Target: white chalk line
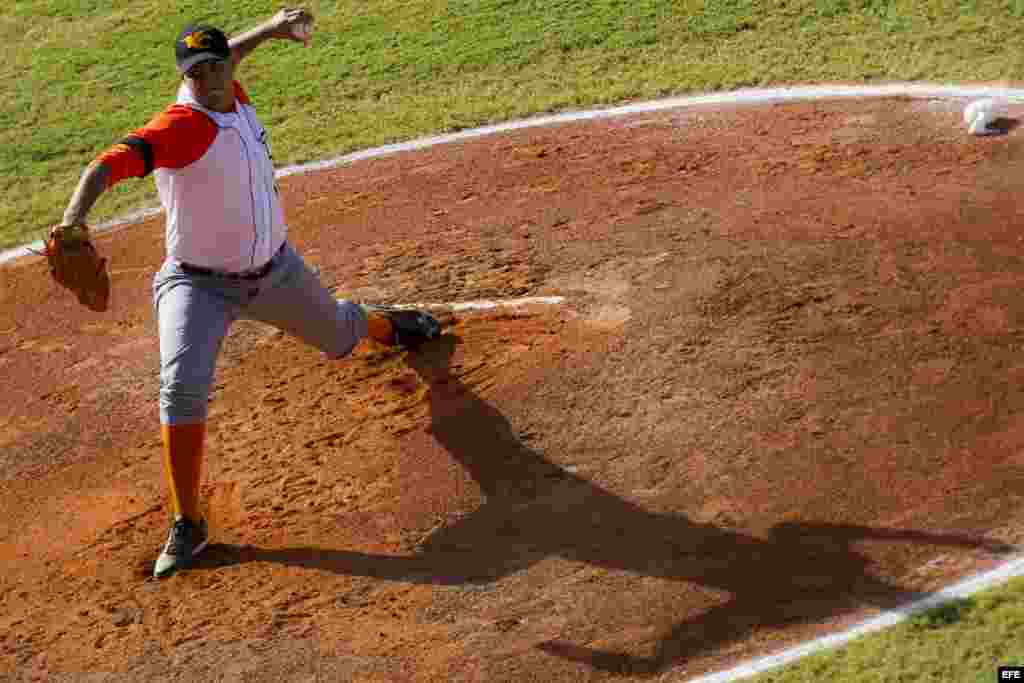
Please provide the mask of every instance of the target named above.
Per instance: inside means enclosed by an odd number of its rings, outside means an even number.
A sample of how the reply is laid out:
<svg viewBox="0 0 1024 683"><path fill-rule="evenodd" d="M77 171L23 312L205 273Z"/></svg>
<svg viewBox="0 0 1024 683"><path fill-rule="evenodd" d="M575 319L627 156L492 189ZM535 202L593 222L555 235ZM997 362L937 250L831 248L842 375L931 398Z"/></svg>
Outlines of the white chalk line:
<svg viewBox="0 0 1024 683"><path fill-rule="evenodd" d="M276 171L276 177L320 171L370 159L501 133L539 127L701 106L752 105L830 99L855 99L897 97L908 97L914 99L959 99L989 97L1000 98L1010 102L1017 100L1024 101L1024 89L998 86L970 86L911 83L894 83L874 86L858 86L826 85L752 89L678 97L601 109L571 112L535 117L377 147L319 161L285 167ZM148 207L95 226L95 230L99 232L134 223L164 212L161 207ZM43 242L38 241L0 253L0 263L28 255L31 249L40 250Z"/></svg>
<svg viewBox="0 0 1024 683"><path fill-rule="evenodd" d="M769 104L810 100L906 97L913 99L961 99L996 97L1011 101L1024 101L1024 89L998 86L969 86L901 83L873 86L810 86L755 89L672 98L603 109L573 112L537 117L368 149L322 161L286 167L275 172L277 177L325 170L365 160L501 133L530 128L703 106L727 106ZM690 683L724 683L749 677L792 662L808 655L844 644L862 635L888 627L916 613L958 598L964 598L1024 574L1024 558L1010 561L995 569L964 580L923 600L889 611L842 632L816 639L777 654L757 659L725 671L691 680ZM97 226L96 231L103 231L142 220L162 212L161 208L147 208ZM30 248L41 249L41 241L0 253L0 263L30 254ZM500 302L464 302L464 306L498 306Z"/></svg>
<svg viewBox="0 0 1024 683"><path fill-rule="evenodd" d="M915 615L957 599L963 599L1003 583L1014 577L1024 575L1024 557L1018 557L992 570L968 578L918 601L883 613L841 632L812 640L784 651L748 662L727 670L693 679L675 679L689 683L728 683L757 675L794 662L806 656L845 645L862 636L891 627ZM993 673L999 663L993 663Z"/></svg>

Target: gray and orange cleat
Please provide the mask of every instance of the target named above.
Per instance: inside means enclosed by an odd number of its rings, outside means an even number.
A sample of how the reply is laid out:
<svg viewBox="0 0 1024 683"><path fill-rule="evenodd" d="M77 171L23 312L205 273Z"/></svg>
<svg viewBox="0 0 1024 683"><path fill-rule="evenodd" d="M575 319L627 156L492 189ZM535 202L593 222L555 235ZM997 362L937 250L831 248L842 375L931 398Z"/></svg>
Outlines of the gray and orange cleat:
<svg viewBox="0 0 1024 683"><path fill-rule="evenodd" d="M208 529L206 519L202 520L197 524L184 517L177 517L170 531L165 545L156 562L154 569L154 577L161 578L168 576L179 570L187 568L194 557L198 556L206 547L209 541Z"/></svg>
<svg viewBox="0 0 1024 683"><path fill-rule="evenodd" d="M376 315L385 318L391 323L392 331L392 339L386 341L388 345L403 347L409 349L414 349L426 342L436 338L441 335L441 325L435 317L423 311L416 309L399 308L369 304L360 304L368 315Z"/></svg>

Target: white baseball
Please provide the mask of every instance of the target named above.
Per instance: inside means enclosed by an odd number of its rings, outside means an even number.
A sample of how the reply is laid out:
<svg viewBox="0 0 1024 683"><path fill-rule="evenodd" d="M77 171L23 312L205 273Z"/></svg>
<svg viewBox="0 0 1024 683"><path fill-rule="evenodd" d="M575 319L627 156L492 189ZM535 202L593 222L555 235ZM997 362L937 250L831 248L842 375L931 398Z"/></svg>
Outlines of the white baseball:
<svg viewBox="0 0 1024 683"><path fill-rule="evenodd" d="M303 41L307 42L311 36L313 27L311 21L305 21L293 25L292 32L295 37Z"/></svg>
<svg viewBox="0 0 1024 683"><path fill-rule="evenodd" d="M976 135L985 135L993 132L989 127L991 123L1005 114L1005 104L998 100L991 97L970 102L964 110L964 120L968 127L971 134Z"/></svg>

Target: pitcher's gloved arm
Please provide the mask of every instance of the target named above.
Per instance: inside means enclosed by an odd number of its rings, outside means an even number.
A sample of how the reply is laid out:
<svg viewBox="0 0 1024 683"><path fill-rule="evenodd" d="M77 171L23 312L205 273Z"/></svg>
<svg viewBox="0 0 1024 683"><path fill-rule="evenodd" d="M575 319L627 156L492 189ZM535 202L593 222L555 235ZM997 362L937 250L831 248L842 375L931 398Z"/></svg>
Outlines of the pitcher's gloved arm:
<svg viewBox="0 0 1024 683"><path fill-rule="evenodd" d="M234 62L236 65L257 47L267 40L274 38L292 40L298 42L306 42L303 38L297 35L293 30L295 26L313 22L313 15L307 9L292 9L286 8L277 12L273 17L259 25L230 39L229 44Z"/></svg>

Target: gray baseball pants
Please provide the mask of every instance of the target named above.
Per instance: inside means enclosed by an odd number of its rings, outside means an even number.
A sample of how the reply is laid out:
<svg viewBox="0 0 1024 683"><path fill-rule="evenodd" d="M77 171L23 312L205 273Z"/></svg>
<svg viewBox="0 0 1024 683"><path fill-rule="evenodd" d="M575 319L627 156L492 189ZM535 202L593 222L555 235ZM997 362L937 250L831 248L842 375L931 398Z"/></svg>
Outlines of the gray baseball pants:
<svg viewBox="0 0 1024 683"><path fill-rule="evenodd" d="M184 272L176 261L167 260L153 278L153 295L159 329L161 363L160 418L163 425L184 424L206 421L209 395L213 383L216 361L231 324L238 319L255 320L275 327L300 339L324 352L330 359L347 356L367 333L367 320L364 310L355 303L337 300L326 289L290 244L286 243L268 274L258 280L239 280Z"/></svg>

